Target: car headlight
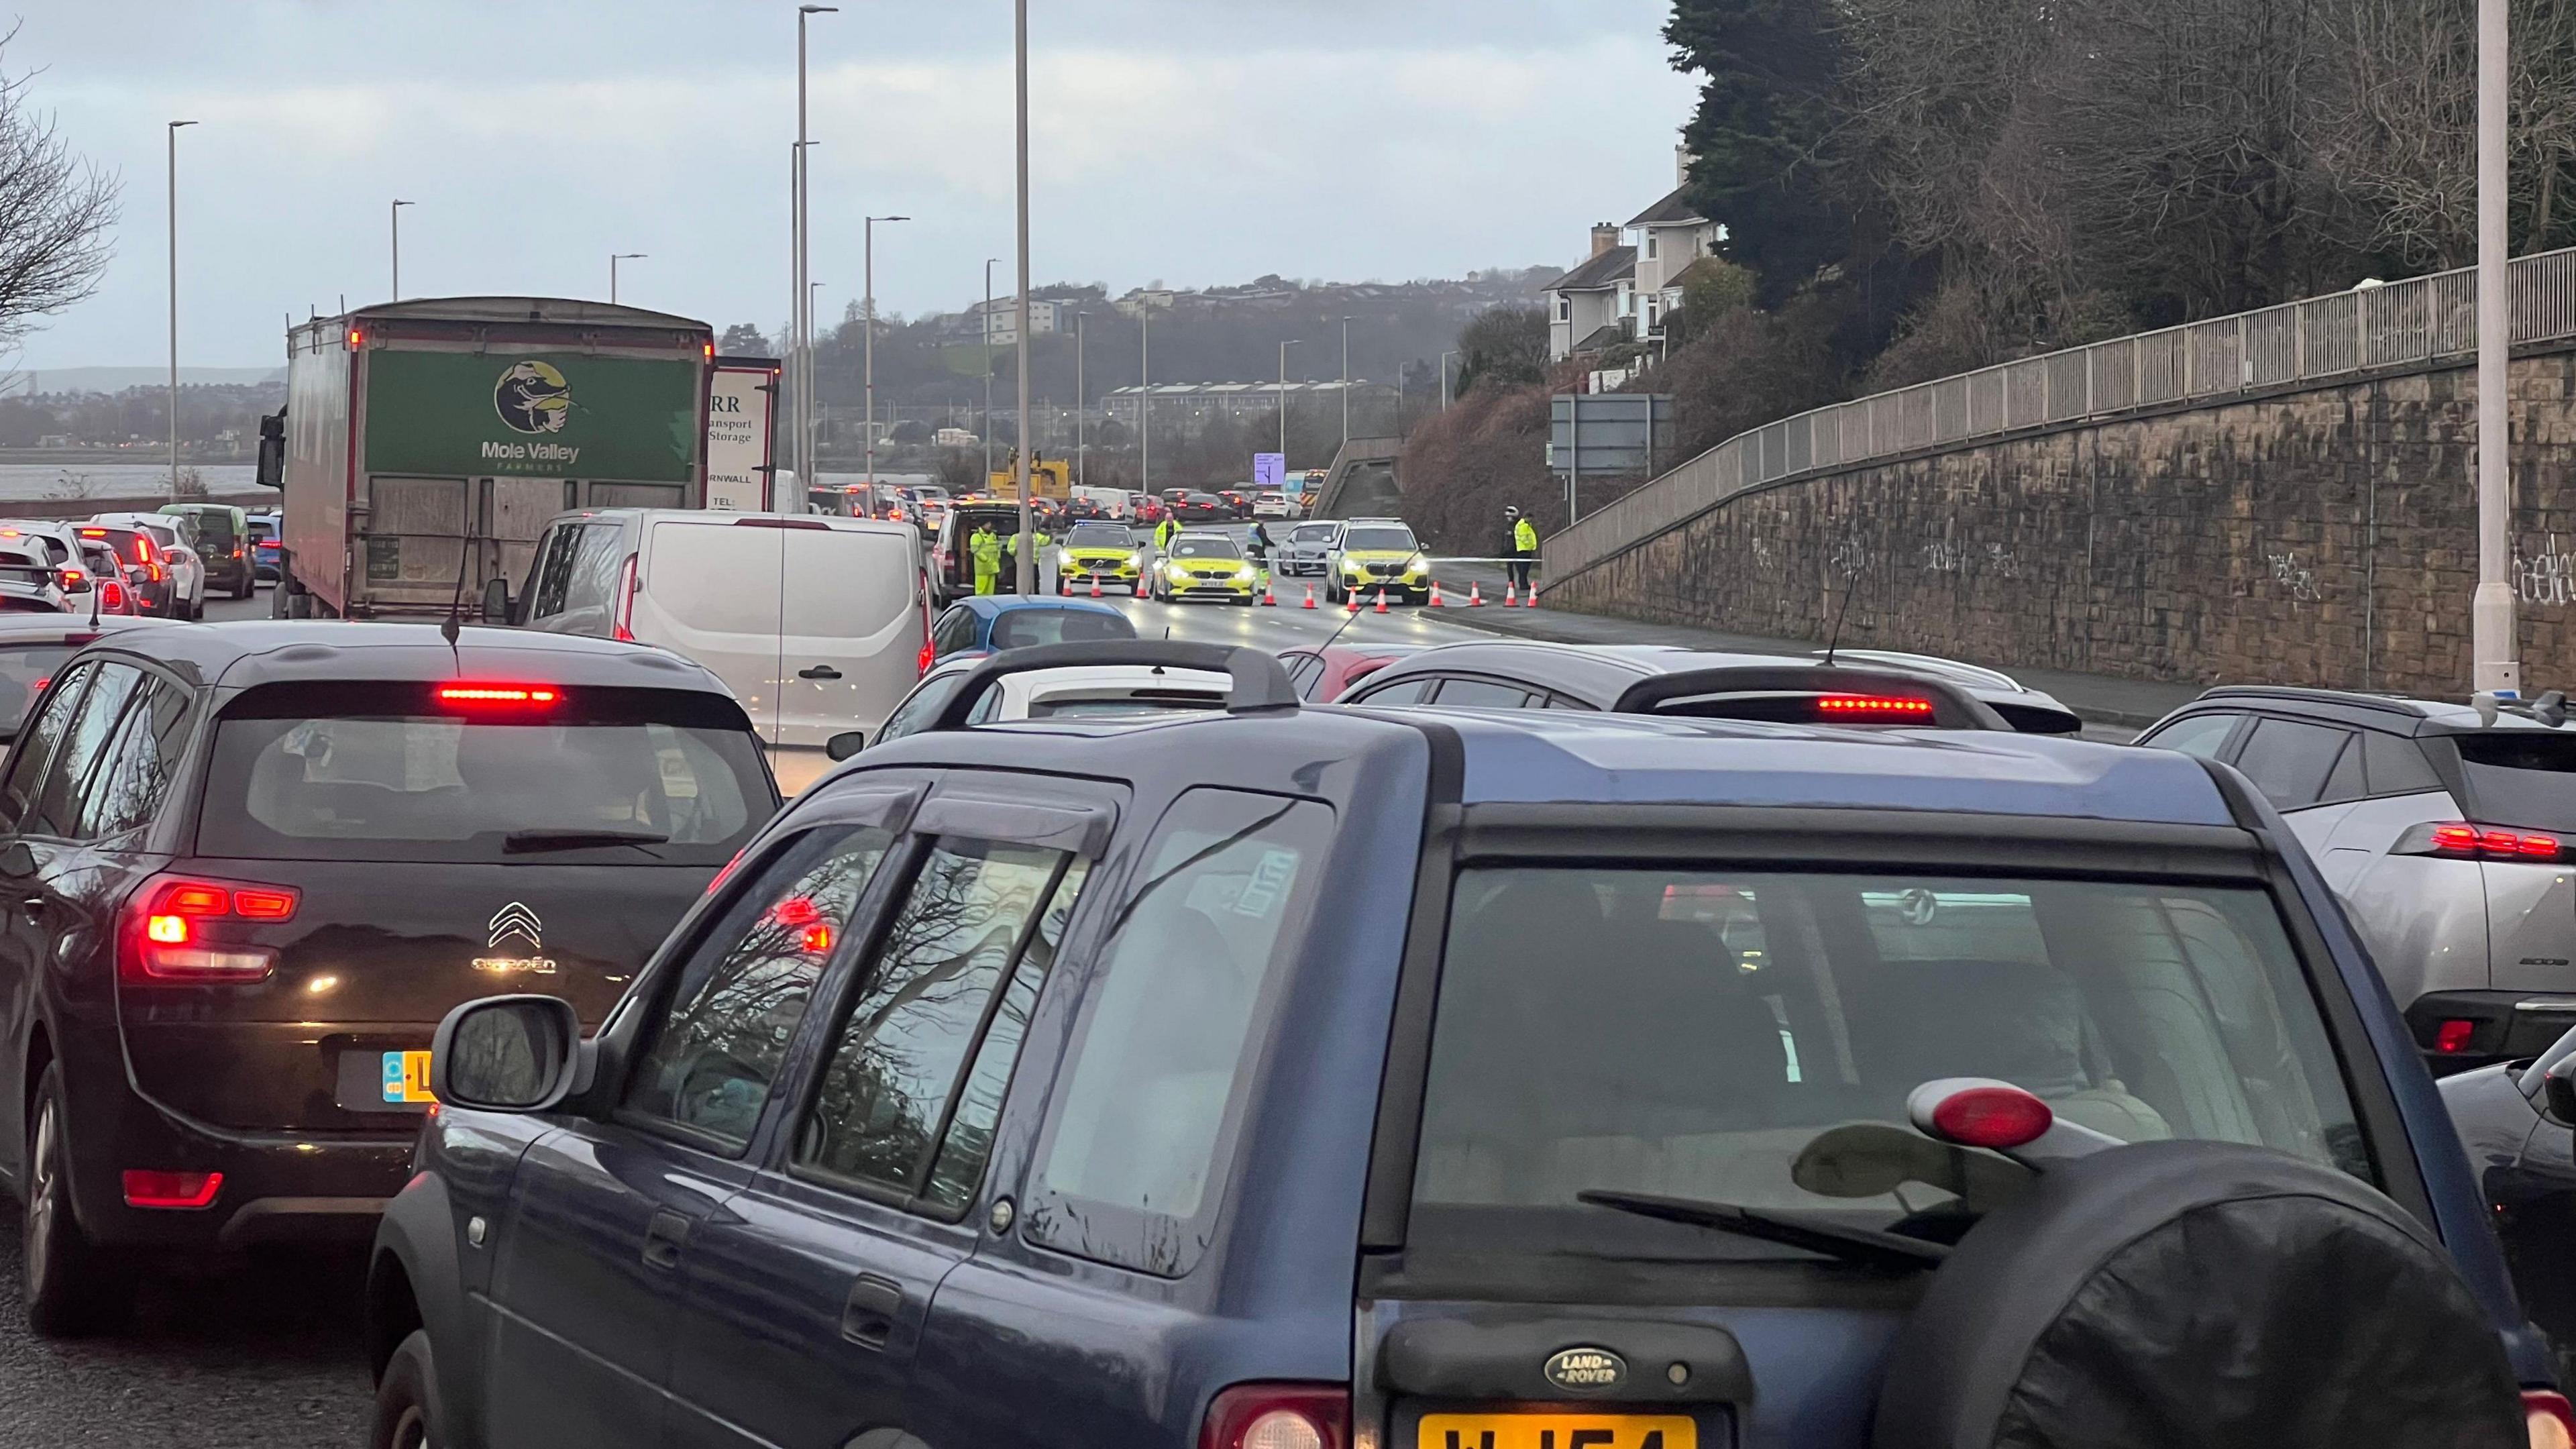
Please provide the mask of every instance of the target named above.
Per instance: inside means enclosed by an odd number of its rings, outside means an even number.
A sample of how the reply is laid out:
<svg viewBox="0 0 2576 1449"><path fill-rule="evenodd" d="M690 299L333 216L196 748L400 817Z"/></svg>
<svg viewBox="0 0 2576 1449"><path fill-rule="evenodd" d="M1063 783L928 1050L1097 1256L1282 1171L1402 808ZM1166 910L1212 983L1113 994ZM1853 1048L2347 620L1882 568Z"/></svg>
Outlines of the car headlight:
<svg viewBox="0 0 2576 1449"><path fill-rule="evenodd" d="M1363 575L1365 571L1364 566L1347 558L1341 561L1341 571L1348 575L1355 577Z"/></svg>
<svg viewBox="0 0 2576 1449"><path fill-rule="evenodd" d="M1407 578L1419 578L1429 573L1427 560L1417 558L1405 571Z"/></svg>
<svg viewBox="0 0 2576 1449"><path fill-rule="evenodd" d="M1189 572L1184 565L1175 561L1166 564L1166 571L1168 576L1177 580L1186 580L1189 576Z"/></svg>
<svg viewBox="0 0 2576 1449"><path fill-rule="evenodd" d="M1257 572L1251 564L1246 563L1237 570L1235 577L1239 580L1248 582L1257 579Z"/></svg>

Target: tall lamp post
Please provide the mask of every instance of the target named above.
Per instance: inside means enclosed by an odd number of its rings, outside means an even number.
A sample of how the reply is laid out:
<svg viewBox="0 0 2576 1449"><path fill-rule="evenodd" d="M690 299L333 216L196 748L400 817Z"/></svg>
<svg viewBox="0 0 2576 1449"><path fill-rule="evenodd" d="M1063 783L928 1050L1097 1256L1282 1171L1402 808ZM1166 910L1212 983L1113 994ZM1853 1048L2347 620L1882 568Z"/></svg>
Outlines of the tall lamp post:
<svg viewBox="0 0 2576 1449"><path fill-rule="evenodd" d="M876 429L874 409L873 352L876 325L873 290L873 226L878 222L896 223L911 220L908 216L865 217L863 229L864 235L863 324L865 328L863 388L865 400L865 426L866 478L871 485L875 483L874 460Z"/></svg>
<svg viewBox="0 0 2576 1449"><path fill-rule="evenodd" d="M1024 596L1035 592L1037 561L1034 545L1031 470L1030 390L1031 314L1029 88L1028 0L1015 0L1017 186L1017 262L1016 347L1018 445L1015 450L1019 508L1017 591Z"/></svg>
<svg viewBox="0 0 2576 1449"><path fill-rule="evenodd" d="M169 381L170 495L175 502L179 497L179 440L177 254L175 167L175 142L177 129L197 124L194 120L175 120L167 123L168 167L169 317Z"/></svg>
<svg viewBox="0 0 2576 1449"><path fill-rule="evenodd" d="M1140 449L1139 491L1151 498L1150 460L1150 306L1140 303L1136 312L1140 325L1140 378L1138 391L1137 430Z"/></svg>
<svg viewBox="0 0 2576 1449"><path fill-rule="evenodd" d="M2478 136L2477 477L2479 576L2472 611L2473 688L2478 692L2517 697L2521 683L2516 598L2511 586L2510 375L2510 282L2508 203L2509 0L2478 0Z"/></svg>
<svg viewBox="0 0 2576 1449"><path fill-rule="evenodd" d="M389 207L389 222L391 277L391 300L399 301L401 297L399 259L399 212L401 208L415 204L407 200L393 199Z"/></svg>
<svg viewBox="0 0 2576 1449"><path fill-rule="evenodd" d="M1279 434L1283 473L1286 465L1287 441L1288 378L1287 369L1287 351L1290 347L1302 344L1302 339L1290 339L1279 344Z"/></svg>
<svg viewBox="0 0 2576 1449"><path fill-rule="evenodd" d="M828 417L828 405L819 402L819 390L814 388L808 410L806 452L818 470L820 444ZM809 362L808 369L809 389L812 388L813 373L810 341L814 311L811 295L825 284L819 281L808 281L807 286L808 293L804 313L809 340L808 354Z"/></svg>
<svg viewBox="0 0 2576 1449"><path fill-rule="evenodd" d="M1350 415L1350 389L1351 385L1349 339L1349 328L1352 318L1346 315L1341 318L1342 386L1342 446L1347 449L1351 436Z"/></svg>
<svg viewBox="0 0 2576 1449"><path fill-rule="evenodd" d="M1087 394L1084 376L1085 324L1087 314L1077 311L1074 316L1077 345L1077 371L1075 404L1076 422L1075 474L1078 484L1087 487L1087 450L1085 442L1085 411L1087 407Z"/></svg>
<svg viewBox="0 0 2576 1449"><path fill-rule="evenodd" d="M985 263L984 305L982 319L984 388L983 420L984 472L987 487L993 468L991 376L992 330L992 269L1001 260L988 258Z"/></svg>
<svg viewBox="0 0 2576 1449"><path fill-rule="evenodd" d="M797 136L792 183L791 325L795 332L794 354L798 359L792 409L797 441L795 456L800 486L810 486L813 463L811 427L814 407L810 261L810 220L808 95L807 22L815 14L837 13L838 6L804 4L799 6L797 30Z"/></svg>
<svg viewBox="0 0 2576 1449"><path fill-rule="evenodd" d="M620 261L630 259L646 259L647 254L629 253L627 254L611 254L609 258L610 284L609 300L613 306L618 302L619 291L618 280Z"/></svg>

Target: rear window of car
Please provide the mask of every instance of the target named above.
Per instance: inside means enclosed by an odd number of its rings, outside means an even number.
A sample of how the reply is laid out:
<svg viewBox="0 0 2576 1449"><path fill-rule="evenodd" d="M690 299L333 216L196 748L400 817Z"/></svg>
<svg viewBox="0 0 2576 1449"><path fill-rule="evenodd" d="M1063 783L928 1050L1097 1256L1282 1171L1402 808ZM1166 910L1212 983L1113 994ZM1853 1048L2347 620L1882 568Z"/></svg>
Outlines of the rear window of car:
<svg viewBox="0 0 2576 1449"><path fill-rule="evenodd" d="M0 717L14 730L62 664L75 650L68 642L0 645Z"/></svg>
<svg viewBox="0 0 2576 1449"><path fill-rule="evenodd" d="M1097 642L1136 639L1134 626L1125 616L1114 612L1039 608L1019 608L1001 614L992 625L990 640L992 649L1001 650L1061 643Z"/></svg>
<svg viewBox="0 0 2576 1449"><path fill-rule="evenodd" d="M609 861L616 863L722 865L772 811L774 800L755 736L731 701L684 691L567 688L551 707L446 704L425 684L271 685L245 693L218 720L199 829L197 852L208 857L462 862Z"/></svg>
<svg viewBox="0 0 2576 1449"><path fill-rule="evenodd" d="M2461 804L2472 818L2490 823L2560 830L2576 829L2576 736L2533 730L2502 730L2451 737L2461 760L2466 799Z"/></svg>
<svg viewBox="0 0 2576 1449"><path fill-rule="evenodd" d="M1720 1259L1797 1258L1803 1251L1579 1203L1586 1190L1624 1191L1820 1215L1849 1225L1947 1241L2023 1185L2021 1170L1977 1154L1911 1153L1905 1099L1920 1084L1953 1076L2003 1079L2041 1096L2061 1118L2129 1142L2176 1138L2262 1144L2369 1179L2372 1169L2331 1045L2274 904L2263 891L2194 882L2095 882L1598 867L1488 868L1461 875L1444 966L1417 1170L1412 1241L1458 1248ZM1895 1182L1844 1169L1871 1157L1913 1163Z"/></svg>
<svg viewBox="0 0 2576 1449"><path fill-rule="evenodd" d="M1341 547L1347 551L1410 551L1416 549L1416 541L1408 529L1393 527L1359 527L1346 530Z"/></svg>

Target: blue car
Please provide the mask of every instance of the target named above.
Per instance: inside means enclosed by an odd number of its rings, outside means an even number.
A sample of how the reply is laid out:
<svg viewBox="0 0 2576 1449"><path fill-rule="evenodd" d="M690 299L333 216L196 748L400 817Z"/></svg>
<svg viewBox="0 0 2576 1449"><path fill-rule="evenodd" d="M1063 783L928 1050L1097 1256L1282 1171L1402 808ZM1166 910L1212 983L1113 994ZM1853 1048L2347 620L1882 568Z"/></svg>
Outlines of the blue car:
<svg viewBox="0 0 2576 1449"><path fill-rule="evenodd" d="M1118 641L1138 638L1133 625L1124 613L1105 603L1087 599L1014 595L980 595L961 598L940 614L931 631L933 662L959 657L977 657L1012 649L1046 645Z"/></svg>
<svg viewBox="0 0 2576 1449"><path fill-rule="evenodd" d="M2566 1424L2544 1347L2517 1307L2466 1160L2406 1031L2314 868L2243 777L2187 756L2049 738L1564 711L1303 707L1276 661L1250 650L1150 642L1018 649L978 663L929 729L863 753L804 794L735 860L589 1040L551 996L494 996L449 1014L431 1058L438 1109L374 1241L366 1327L380 1447L767 1446L825 1449L1857 1449L1920 1445L2519 1445ZM1223 670L1233 681L1224 712L963 727L986 689L1017 670L1108 664Z"/></svg>

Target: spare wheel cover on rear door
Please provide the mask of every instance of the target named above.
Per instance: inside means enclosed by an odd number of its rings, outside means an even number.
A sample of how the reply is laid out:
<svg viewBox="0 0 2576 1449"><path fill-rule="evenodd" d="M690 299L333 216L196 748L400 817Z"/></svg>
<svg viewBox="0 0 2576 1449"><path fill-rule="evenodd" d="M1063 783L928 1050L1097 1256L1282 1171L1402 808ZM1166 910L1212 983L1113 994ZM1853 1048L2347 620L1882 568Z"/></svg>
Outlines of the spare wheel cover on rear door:
<svg viewBox="0 0 2576 1449"><path fill-rule="evenodd" d="M2435 1239L2382 1194L2349 1176L2269 1149L2177 1140L2124 1147L2053 1167L1963 1238L1894 1342L1874 1424L1873 1449L2355 1449L2501 1449L2526 1443L2517 1387L2496 1331Z"/></svg>

